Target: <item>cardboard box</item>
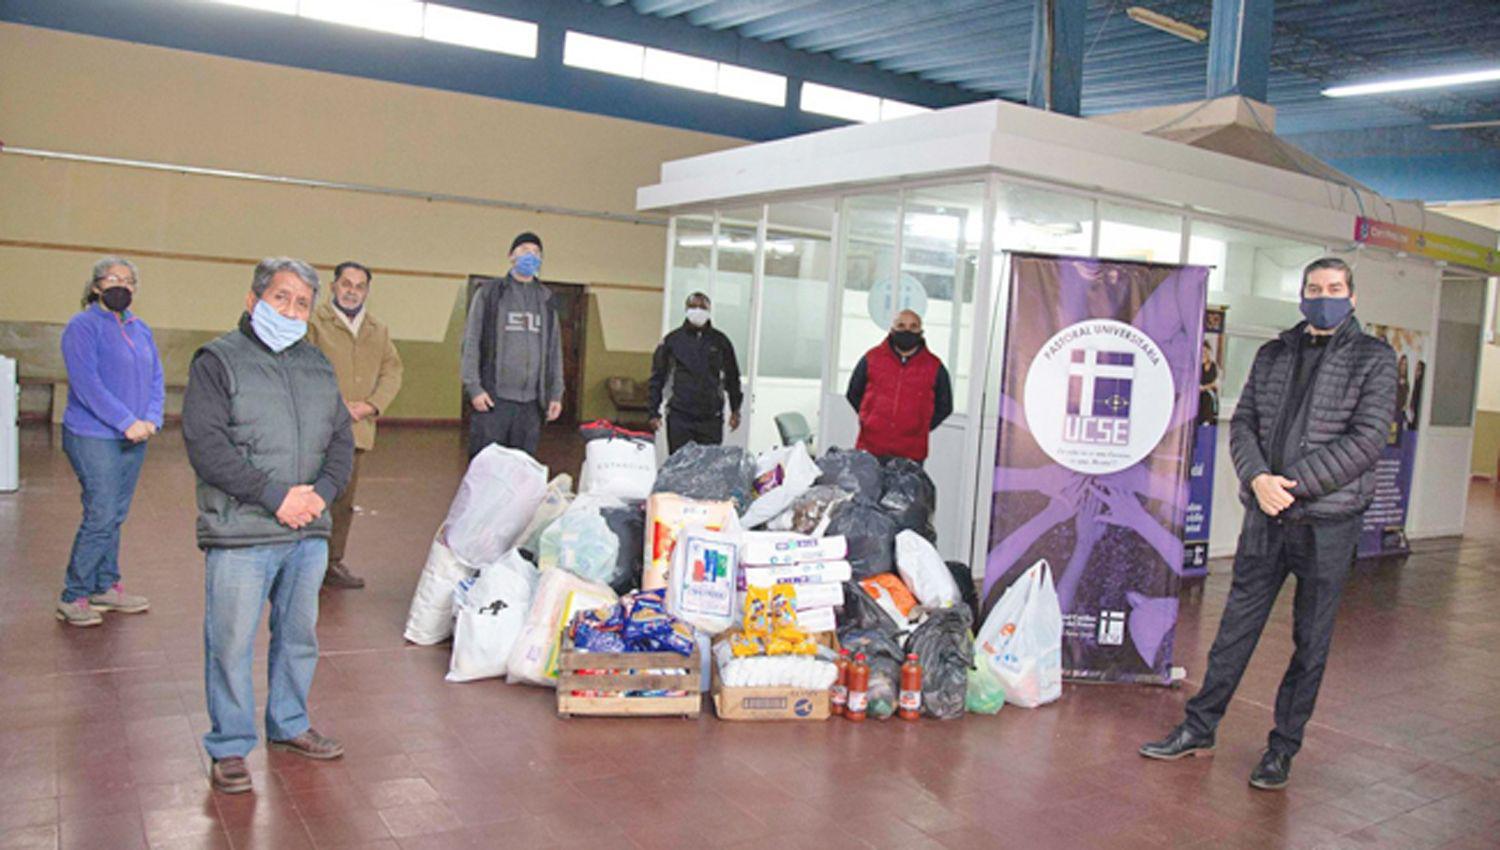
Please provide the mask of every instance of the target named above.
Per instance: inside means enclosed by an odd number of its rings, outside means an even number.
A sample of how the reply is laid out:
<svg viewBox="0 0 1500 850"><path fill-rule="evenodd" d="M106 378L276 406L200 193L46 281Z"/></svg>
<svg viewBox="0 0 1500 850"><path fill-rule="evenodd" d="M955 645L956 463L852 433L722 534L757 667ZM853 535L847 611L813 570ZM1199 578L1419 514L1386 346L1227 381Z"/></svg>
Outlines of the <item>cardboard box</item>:
<svg viewBox="0 0 1500 850"><path fill-rule="evenodd" d="M825 720L830 716L828 690L814 691L789 688L730 688L719 685L716 678L713 698L716 715L723 720L755 721L800 720L816 721Z"/></svg>

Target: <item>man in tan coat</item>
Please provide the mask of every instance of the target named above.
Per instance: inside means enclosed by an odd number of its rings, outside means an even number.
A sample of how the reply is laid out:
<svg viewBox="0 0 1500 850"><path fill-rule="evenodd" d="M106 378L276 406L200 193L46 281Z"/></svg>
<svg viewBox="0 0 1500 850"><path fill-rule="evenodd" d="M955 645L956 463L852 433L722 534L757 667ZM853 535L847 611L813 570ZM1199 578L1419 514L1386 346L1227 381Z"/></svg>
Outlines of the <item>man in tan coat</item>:
<svg viewBox="0 0 1500 850"><path fill-rule="evenodd" d="M355 494L362 455L375 446L376 420L396 397L402 383L402 363L386 325L371 316L365 306L372 276L368 268L351 260L336 266L330 300L318 306L308 324L308 338L321 350L333 366L343 400L350 413L355 444L354 468L347 487L331 507L332 527L324 586L361 589L366 583L342 563L353 514Z"/></svg>

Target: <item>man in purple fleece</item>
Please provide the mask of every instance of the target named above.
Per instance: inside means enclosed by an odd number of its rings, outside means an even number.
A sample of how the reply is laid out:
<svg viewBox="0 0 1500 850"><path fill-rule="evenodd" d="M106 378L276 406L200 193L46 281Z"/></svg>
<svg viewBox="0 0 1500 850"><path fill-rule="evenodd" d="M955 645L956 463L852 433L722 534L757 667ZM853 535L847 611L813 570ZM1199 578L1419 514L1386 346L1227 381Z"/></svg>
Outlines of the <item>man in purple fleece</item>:
<svg viewBox="0 0 1500 850"><path fill-rule="evenodd" d="M124 258L110 256L96 262L83 294L83 309L69 321L60 340L70 388L62 428L63 447L82 487L83 517L73 543L64 588L55 612L58 619L75 626L94 626L103 622L100 612L140 613L149 609L148 599L123 591L119 561L120 528L126 519L145 454L147 440L160 429L163 417L164 379L162 364L150 328L129 309L139 280L135 266Z"/></svg>

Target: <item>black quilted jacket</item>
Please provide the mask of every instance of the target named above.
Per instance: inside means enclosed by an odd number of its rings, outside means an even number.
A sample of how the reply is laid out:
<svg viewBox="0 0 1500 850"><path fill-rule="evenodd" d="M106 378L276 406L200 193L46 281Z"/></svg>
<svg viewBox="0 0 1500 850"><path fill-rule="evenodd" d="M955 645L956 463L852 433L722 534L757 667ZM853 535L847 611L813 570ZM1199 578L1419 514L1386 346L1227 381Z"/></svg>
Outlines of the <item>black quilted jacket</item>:
<svg viewBox="0 0 1500 850"><path fill-rule="evenodd" d="M1387 442L1395 404L1398 362L1389 344L1365 333L1357 320L1351 317L1335 334L1321 360L1309 391L1306 430L1296 446L1285 446L1286 468L1282 474L1298 483L1292 492L1296 502L1279 516L1291 521L1340 519L1364 513L1375 493L1375 466ZM1269 472L1267 445L1277 430L1278 417L1296 415L1286 404L1300 338L1307 323L1301 323L1260 347L1231 422L1231 454L1240 483L1240 498L1248 510L1259 510L1250 483L1257 475Z"/></svg>

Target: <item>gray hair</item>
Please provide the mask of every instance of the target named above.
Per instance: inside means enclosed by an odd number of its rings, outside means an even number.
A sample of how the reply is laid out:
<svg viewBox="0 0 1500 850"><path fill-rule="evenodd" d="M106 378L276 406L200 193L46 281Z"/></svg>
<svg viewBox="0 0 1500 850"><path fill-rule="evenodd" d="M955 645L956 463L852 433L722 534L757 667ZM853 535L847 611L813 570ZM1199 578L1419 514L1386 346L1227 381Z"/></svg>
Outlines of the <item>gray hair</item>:
<svg viewBox="0 0 1500 850"><path fill-rule="evenodd" d="M81 303L85 307L98 298L95 289L95 284L108 273L109 269L115 266L125 266L129 271L132 278L138 287L140 278L136 266L129 260L119 256L110 255L101 258L95 262L82 294Z"/></svg>
<svg viewBox="0 0 1500 850"><path fill-rule="evenodd" d="M252 293L258 297L262 297L276 274L287 271L294 273L312 289L312 300L316 301L320 288L318 274L311 266L300 260L289 257L268 257L258 263L255 270L251 287Z"/></svg>

